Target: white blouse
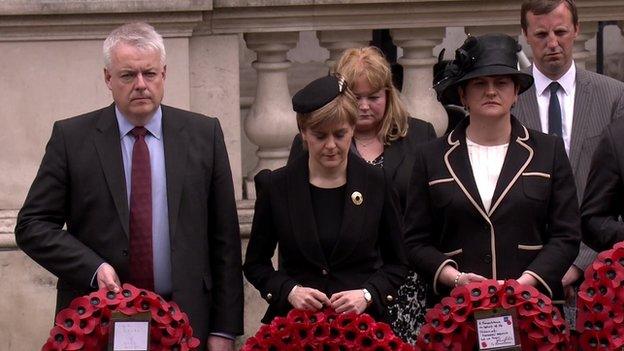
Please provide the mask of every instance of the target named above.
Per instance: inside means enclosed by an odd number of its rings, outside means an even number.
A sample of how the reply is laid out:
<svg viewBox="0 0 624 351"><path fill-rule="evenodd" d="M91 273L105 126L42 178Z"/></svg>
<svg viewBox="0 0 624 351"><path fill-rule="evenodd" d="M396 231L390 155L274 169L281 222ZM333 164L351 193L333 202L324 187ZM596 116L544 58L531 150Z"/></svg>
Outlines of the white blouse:
<svg viewBox="0 0 624 351"><path fill-rule="evenodd" d="M508 147L508 143L500 145L488 146L480 145L466 138L470 163L480 196L486 211L490 210L493 195L504 161Z"/></svg>

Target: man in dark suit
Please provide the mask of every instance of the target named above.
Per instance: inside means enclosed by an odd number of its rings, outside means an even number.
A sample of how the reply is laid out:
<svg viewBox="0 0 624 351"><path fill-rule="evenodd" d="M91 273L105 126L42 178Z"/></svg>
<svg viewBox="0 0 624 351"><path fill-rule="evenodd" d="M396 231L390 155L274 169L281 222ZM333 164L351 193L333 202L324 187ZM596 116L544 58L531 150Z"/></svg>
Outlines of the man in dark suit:
<svg viewBox="0 0 624 351"><path fill-rule="evenodd" d="M612 248L615 244L624 240L624 223L621 219L624 215L624 120L619 120L606 129L593 157L587 183L586 191L581 208L583 235L583 241L592 248L598 251L603 251Z"/></svg>
<svg viewBox="0 0 624 351"><path fill-rule="evenodd" d="M242 334L243 298L240 241L232 178L221 129L217 119L161 105L166 75L165 52L162 37L147 23L133 23L114 29L104 43L105 81L112 93L114 103L102 109L55 123L40 168L18 217L15 231L17 243L25 253L58 277L57 311L67 306L72 299L100 287L119 292L121 283L128 282L176 301L189 316L195 335L201 339L201 349L232 350L234 336Z"/></svg>
<svg viewBox="0 0 624 351"><path fill-rule="evenodd" d="M514 113L521 122L529 128L561 136L571 164L577 188L578 200L582 200L591 158L603 129L613 121L624 115L624 84L613 79L587 71L575 65L573 58L574 41L579 33L578 15L574 0L525 0L522 5L521 16L522 29L533 52L534 65L530 68L536 84L519 97ZM568 294L572 291L571 286L581 278L584 270L595 258L595 252L583 244L578 257L563 278L562 282Z"/></svg>

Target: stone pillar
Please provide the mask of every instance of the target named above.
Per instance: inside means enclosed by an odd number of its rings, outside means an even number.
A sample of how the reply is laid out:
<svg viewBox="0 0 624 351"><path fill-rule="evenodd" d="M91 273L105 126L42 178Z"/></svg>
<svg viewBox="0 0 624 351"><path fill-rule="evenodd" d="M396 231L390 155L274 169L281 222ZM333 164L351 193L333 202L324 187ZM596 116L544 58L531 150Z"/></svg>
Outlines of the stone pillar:
<svg viewBox="0 0 624 351"><path fill-rule="evenodd" d="M338 30L336 31L317 31L317 37L319 40L320 46L329 50L329 59L326 60L326 65L333 70L335 62L337 61L344 50L352 48L368 46L372 38L372 30Z"/></svg>
<svg viewBox="0 0 624 351"><path fill-rule="evenodd" d="M390 32L395 44L403 49L403 56L397 61L404 67L402 94L408 110L412 116L432 123L438 136L442 135L448 126L448 117L442 105L437 101L435 93L432 88L433 74L432 69L437 60L433 53L433 48L442 42L445 35L445 27L437 28L395 29Z"/></svg>
<svg viewBox="0 0 624 351"><path fill-rule="evenodd" d="M223 132L233 177L236 199L239 200L243 198L241 151L241 134L239 70L239 40L238 35L204 35L200 33L195 33L189 40L190 94L190 109L195 112L218 118Z"/></svg>
<svg viewBox="0 0 624 351"><path fill-rule="evenodd" d="M248 48L257 53L257 59L251 64L257 71L257 84L254 102L244 122L244 128L247 136L251 142L258 146L258 162L255 168L248 173L245 184L247 198L255 199L255 189L252 178L262 169L275 169L285 165L289 154L289 149L294 136L297 132L295 113L292 109L291 97L287 82L287 72L292 63L286 59L287 52L297 44L299 32L282 32L280 33L245 33L244 38Z"/></svg>
<svg viewBox="0 0 624 351"><path fill-rule="evenodd" d="M580 25L580 31L577 38L574 43L574 51L573 56L576 66L580 68L585 69L587 59L593 54L589 51L585 47L586 42L594 37L597 31L597 22L581 22Z"/></svg>

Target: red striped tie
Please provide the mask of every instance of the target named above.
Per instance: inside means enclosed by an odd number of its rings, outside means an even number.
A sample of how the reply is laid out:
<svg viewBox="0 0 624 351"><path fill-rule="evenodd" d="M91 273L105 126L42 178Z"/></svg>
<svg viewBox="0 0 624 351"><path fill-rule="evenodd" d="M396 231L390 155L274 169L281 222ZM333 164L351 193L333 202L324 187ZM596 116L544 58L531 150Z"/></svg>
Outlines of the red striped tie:
<svg viewBox="0 0 624 351"><path fill-rule="evenodd" d="M152 241L152 206L151 183L151 172L149 150L145 141L145 137L147 130L143 127L135 127L131 132L135 137L135 141L132 156L131 186L130 199L130 274L131 282L138 287L154 291L154 286Z"/></svg>

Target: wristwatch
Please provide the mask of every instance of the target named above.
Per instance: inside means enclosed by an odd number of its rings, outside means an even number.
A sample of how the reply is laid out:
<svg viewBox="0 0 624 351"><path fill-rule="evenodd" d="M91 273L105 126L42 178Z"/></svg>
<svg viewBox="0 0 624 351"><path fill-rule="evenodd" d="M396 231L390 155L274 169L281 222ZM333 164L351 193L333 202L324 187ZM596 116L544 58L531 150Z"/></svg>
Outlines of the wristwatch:
<svg viewBox="0 0 624 351"><path fill-rule="evenodd" d="M364 288L363 290L362 288L364 298L368 306L369 305L372 303L372 296L368 290Z"/></svg>

